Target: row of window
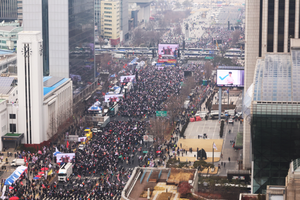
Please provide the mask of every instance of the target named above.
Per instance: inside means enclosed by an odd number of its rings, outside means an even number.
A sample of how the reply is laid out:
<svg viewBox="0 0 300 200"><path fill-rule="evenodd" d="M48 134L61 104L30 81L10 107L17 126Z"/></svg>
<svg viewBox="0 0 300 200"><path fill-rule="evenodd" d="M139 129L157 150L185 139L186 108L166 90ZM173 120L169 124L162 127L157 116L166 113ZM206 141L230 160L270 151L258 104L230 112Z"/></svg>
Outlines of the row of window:
<svg viewBox="0 0 300 200"><path fill-rule="evenodd" d="M112 5L112 3L104 3L104 5Z"/></svg>

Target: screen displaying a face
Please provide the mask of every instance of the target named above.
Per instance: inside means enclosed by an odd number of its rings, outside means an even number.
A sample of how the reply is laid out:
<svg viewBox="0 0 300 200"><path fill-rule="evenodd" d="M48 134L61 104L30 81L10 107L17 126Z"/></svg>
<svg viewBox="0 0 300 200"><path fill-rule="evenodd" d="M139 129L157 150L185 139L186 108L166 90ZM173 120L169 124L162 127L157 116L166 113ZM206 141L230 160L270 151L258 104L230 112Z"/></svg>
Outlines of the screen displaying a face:
<svg viewBox="0 0 300 200"><path fill-rule="evenodd" d="M165 57L169 56L172 57L177 57L179 46L179 44L159 44L158 47L158 55Z"/></svg>
<svg viewBox="0 0 300 200"><path fill-rule="evenodd" d="M224 69L221 69L217 70L217 85L220 86L225 86L240 87L244 87L244 70L238 70Z"/></svg>

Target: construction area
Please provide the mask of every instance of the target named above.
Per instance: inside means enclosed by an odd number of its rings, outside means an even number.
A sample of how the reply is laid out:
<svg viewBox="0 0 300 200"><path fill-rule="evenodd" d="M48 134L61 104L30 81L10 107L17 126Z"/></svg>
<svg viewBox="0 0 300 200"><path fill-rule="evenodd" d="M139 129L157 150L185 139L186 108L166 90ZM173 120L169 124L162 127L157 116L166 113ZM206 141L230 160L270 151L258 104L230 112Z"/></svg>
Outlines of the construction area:
<svg viewBox="0 0 300 200"><path fill-rule="evenodd" d="M131 177L125 186L124 190L122 191L122 195L121 199L126 200L132 199L139 200L144 200L148 199L155 200L170 200L183 199L178 191L178 185L182 182L187 182L193 187L191 191L198 191L198 171L194 169L189 169L161 168L143 168L137 167L133 172Z"/></svg>

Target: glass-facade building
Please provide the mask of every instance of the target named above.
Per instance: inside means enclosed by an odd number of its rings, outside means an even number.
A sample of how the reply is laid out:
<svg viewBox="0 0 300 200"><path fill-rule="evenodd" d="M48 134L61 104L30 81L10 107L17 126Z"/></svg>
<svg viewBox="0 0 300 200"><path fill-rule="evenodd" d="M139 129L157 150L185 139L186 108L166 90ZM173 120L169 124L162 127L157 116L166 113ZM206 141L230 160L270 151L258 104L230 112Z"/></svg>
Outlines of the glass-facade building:
<svg viewBox="0 0 300 200"><path fill-rule="evenodd" d="M73 82L73 87L77 94L90 83L94 81L95 77L94 58L94 0L23 0L23 25L25 31L41 31L43 38L43 68L44 76L53 76L67 78L71 78Z"/></svg>
<svg viewBox="0 0 300 200"><path fill-rule="evenodd" d="M251 131L253 166L252 165L253 185L253 193L266 193L266 185L285 185L285 178L288 172L290 161L300 157L300 50L292 49L291 53L279 54L268 54L263 58L257 60L255 71L253 87L253 92L251 108Z"/></svg>
<svg viewBox="0 0 300 200"><path fill-rule="evenodd" d="M93 82L95 78L94 57L94 0L69 0L69 24L68 22L69 30L69 55L70 77L73 80L75 88L79 88L83 89L89 82Z"/></svg>

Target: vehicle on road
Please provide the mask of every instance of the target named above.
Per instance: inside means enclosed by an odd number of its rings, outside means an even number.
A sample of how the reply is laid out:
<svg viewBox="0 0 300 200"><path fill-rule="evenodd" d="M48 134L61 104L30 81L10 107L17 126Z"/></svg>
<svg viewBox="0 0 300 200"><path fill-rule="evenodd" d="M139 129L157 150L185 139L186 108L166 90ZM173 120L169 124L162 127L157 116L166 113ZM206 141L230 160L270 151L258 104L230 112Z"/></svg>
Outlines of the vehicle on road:
<svg viewBox="0 0 300 200"><path fill-rule="evenodd" d="M18 166L25 165L25 163L24 159L15 159L11 162L11 166Z"/></svg>
<svg viewBox="0 0 300 200"><path fill-rule="evenodd" d="M231 117L228 121L229 124L233 124L234 122L234 121Z"/></svg>
<svg viewBox="0 0 300 200"><path fill-rule="evenodd" d="M72 163L64 163L60 169L59 168L58 177L58 181L66 181L67 179L68 178L69 178L72 173Z"/></svg>

